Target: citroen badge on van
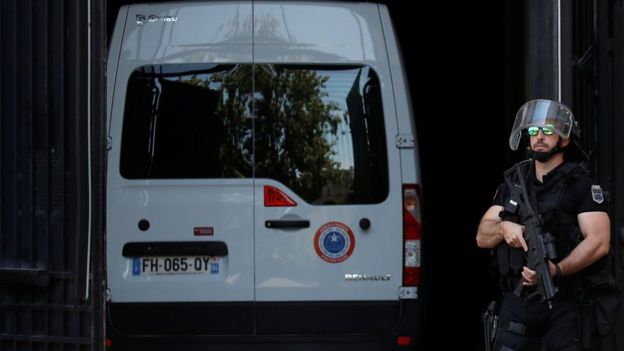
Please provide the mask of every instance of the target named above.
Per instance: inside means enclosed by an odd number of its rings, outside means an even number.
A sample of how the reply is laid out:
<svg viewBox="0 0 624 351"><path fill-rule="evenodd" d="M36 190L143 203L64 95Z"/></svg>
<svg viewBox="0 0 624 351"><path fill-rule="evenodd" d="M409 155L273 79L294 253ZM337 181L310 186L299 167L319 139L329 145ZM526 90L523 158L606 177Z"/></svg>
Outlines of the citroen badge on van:
<svg viewBox="0 0 624 351"><path fill-rule="evenodd" d="M143 25L144 23L165 22L176 22L178 18L177 16L165 16L151 15L147 15L137 14L136 17L136 23L139 25Z"/></svg>

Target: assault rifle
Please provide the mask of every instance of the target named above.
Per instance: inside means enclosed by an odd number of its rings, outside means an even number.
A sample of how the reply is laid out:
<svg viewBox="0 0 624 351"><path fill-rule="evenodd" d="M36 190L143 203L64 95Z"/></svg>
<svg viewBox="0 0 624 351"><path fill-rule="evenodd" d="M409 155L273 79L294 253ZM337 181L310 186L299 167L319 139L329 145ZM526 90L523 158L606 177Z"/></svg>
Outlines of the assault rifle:
<svg viewBox="0 0 624 351"><path fill-rule="evenodd" d="M550 275L549 260L556 259L557 255L554 237L549 233L544 233L542 230L540 217L536 214L530 202L521 168L523 167L515 167L519 185L507 184L515 188L510 188L511 194L510 199L510 203L518 207L521 222L525 226L524 237L528 247L527 255L527 267L537 272L538 278L538 282L536 291L528 295L528 299L531 299L538 295L546 302L549 308L553 308L551 300L556 294L558 289L554 284ZM514 293L518 296L520 296L524 287L522 278L515 289ZM522 194L520 200L518 193Z"/></svg>

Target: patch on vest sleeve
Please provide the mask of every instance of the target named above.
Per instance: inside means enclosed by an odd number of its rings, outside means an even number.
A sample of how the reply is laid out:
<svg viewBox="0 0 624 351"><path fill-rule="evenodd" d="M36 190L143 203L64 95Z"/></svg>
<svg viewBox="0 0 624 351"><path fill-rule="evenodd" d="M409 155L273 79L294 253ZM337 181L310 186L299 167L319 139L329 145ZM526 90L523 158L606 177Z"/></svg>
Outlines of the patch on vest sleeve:
<svg viewBox="0 0 624 351"><path fill-rule="evenodd" d="M600 186L601 185L592 185L591 188L591 192L593 201L599 204L603 203L604 201L604 197L603 192Z"/></svg>

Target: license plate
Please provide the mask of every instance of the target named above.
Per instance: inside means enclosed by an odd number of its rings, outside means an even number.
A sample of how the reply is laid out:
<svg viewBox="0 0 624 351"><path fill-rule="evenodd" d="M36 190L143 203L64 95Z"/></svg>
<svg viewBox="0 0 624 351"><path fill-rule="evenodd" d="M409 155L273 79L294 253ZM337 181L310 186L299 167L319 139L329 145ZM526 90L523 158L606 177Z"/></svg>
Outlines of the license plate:
<svg viewBox="0 0 624 351"><path fill-rule="evenodd" d="M205 274L219 274L219 259L215 256L185 256L181 257L138 257L132 258L132 276L158 275L182 275Z"/></svg>

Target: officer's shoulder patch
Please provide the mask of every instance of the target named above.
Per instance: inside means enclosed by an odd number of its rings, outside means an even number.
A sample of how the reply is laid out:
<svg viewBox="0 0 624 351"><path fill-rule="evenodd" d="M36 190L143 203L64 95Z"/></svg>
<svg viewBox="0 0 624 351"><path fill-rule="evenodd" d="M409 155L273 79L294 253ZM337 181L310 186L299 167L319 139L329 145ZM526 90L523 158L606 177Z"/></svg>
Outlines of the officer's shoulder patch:
<svg viewBox="0 0 624 351"><path fill-rule="evenodd" d="M591 188L591 193L593 201L599 204L603 203L604 201L604 197L603 192L600 186L601 185L592 185Z"/></svg>

